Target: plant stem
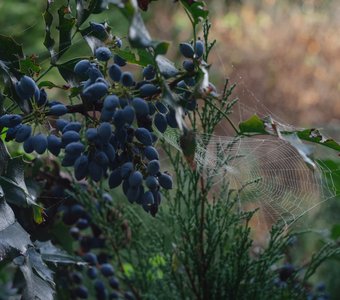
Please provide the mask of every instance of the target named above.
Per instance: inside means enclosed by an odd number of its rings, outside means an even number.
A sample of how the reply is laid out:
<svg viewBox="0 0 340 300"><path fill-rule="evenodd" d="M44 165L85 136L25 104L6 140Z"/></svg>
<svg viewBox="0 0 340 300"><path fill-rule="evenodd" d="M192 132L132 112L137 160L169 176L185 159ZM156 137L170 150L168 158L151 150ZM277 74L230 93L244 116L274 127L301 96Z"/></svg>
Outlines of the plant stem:
<svg viewBox="0 0 340 300"><path fill-rule="evenodd" d="M51 65L48 67L49 68L45 70L35 81L37 82L49 72L54 66L55 65Z"/></svg>

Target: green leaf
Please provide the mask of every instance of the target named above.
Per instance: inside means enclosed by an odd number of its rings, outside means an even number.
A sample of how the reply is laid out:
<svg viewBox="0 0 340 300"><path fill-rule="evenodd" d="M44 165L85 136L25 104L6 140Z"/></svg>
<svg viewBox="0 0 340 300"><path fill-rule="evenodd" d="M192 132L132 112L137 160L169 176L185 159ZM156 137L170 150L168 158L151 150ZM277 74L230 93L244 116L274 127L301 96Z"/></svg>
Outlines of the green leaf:
<svg viewBox="0 0 340 300"><path fill-rule="evenodd" d="M333 240L337 240L340 236L340 224L336 224L332 227L331 232L331 237Z"/></svg>
<svg viewBox="0 0 340 300"><path fill-rule="evenodd" d="M254 115L247 120L239 124L240 133L248 133L263 134L267 134L266 130L265 132L265 127L264 122L256 115Z"/></svg>
<svg viewBox="0 0 340 300"><path fill-rule="evenodd" d="M45 87L49 89L57 87L60 87L56 85L53 82L49 81L43 81L39 83L38 86L39 88L43 88Z"/></svg>
<svg viewBox="0 0 340 300"><path fill-rule="evenodd" d="M324 137L317 129L307 129L305 130L296 132L299 138L306 141L319 144L324 146L335 150L340 151L340 144L335 141L335 140L328 138Z"/></svg>
<svg viewBox="0 0 340 300"><path fill-rule="evenodd" d="M154 64L154 61L152 56L150 53L143 49L139 49L135 51L128 49L123 50L119 49L115 49L114 52L123 58L130 63L142 66L146 66L149 64Z"/></svg>
<svg viewBox="0 0 340 300"><path fill-rule="evenodd" d="M208 16L209 12L206 7L206 4L202 1L200 1L194 2L190 4L185 0L181 0L181 2L182 4L190 15L196 26L200 21L201 21L205 20Z"/></svg>
<svg viewBox="0 0 340 300"><path fill-rule="evenodd" d="M21 45L19 44L11 37L3 35L0 35L0 60L4 62L5 63L7 67L12 68L18 69L20 68L19 61L24 58L24 55L23 50Z"/></svg>
<svg viewBox="0 0 340 300"><path fill-rule="evenodd" d="M59 32L59 47L58 58L59 58L68 50L71 45L71 33L72 29L76 22L75 17L74 19L70 13L70 7L66 6L61 6L58 11L59 20L59 24L58 28Z"/></svg>
<svg viewBox="0 0 340 300"><path fill-rule="evenodd" d="M51 62L53 64L56 62L57 58L56 54L54 50L55 41L51 35L51 28L53 21L53 15L49 12L50 3L48 0L47 3L46 9L43 15L43 16L45 23L45 38L43 43L45 47L46 47L50 54Z"/></svg>
<svg viewBox="0 0 340 300"><path fill-rule="evenodd" d="M41 70L41 68L39 64L37 64L35 60L31 57L21 60L20 61L20 72L21 72L27 75L32 76L33 73L39 73Z"/></svg>
<svg viewBox="0 0 340 300"><path fill-rule="evenodd" d="M153 43L153 47L155 51L155 56L160 55L165 55L167 52L170 45L170 43L163 41L161 42L155 42Z"/></svg>

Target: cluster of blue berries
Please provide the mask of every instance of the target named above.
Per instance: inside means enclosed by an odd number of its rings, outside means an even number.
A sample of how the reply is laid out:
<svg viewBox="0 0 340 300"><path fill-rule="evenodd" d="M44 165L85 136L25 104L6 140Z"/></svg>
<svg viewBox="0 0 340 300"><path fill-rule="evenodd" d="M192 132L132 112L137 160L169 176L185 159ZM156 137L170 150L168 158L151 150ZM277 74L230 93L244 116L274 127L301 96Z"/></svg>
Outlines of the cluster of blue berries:
<svg viewBox="0 0 340 300"><path fill-rule="evenodd" d="M176 114L174 109L161 101L161 90L155 66L147 65L142 71L142 80L136 81L132 73L122 68L127 65L127 61L104 46L96 48L93 60L82 59L74 67L74 73L78 80L79 97L82 107L82 111L73 111L72 107L56 101L49 101L45 89L40 89L32 78L24 76L17 82L15 88L18 96L29 103L30 112L22 115L16 114L5 114L0 117L0 126L7 128L6 140L14 140L19 143L23 143L24 152L42 154L47 150L55 156L60 156L62 167L74 167L74 175L77 180L90 179L96 182L106 178L111 189L121 186L127 198L131 203L136 202L153 215L157 213L161 198L160 188L172 189L172 177L166 172L160 170L159 155L154 145L157 140L155 129L162 134L169 128L177 128ZM182 63L187 75L175 85L174 90L181 100L185 109L194 110L197 104L189 88L195 85L195 68L201 62L204 52L204 43L198 39L194 45L182 42L179 47L181 54L187 59ZM71 116L75 112L80 112L85 118L77 120L63 117L65 115ZM106 32L103 24L91 23L93 30ZM123 42L116 37L115 47L121 48ZM51 128L47 131L46 124Z"/></svg>
<svg viewBox="0 0 340 300"><path fill-rule="evenodd" d="M75 249L77 249L77 253L87 265L78 265L74 267L70 266L66 267L58 273L59 280L70 292L71 299L90 299L93 294L97 300L116 299L122 299L131 300L135 299L132 292L124 290L117 277L116 271L111 262L112 258L105 250L107 247L105 237L100 229L96 224L92 222L90 214L85 210L84 206L76 202L73 198L68 198L59 208L62 218L63 223L69 227L69 233L76 242ZM104 193L100 199L96 199L96 205L98 210L102 209L104 205L112 203L112 198L108 193ZM62 188L55 183L51 188L51 193L58 198L65 198L66 194ZM93 289L88 289L91 284Z"/></svg>

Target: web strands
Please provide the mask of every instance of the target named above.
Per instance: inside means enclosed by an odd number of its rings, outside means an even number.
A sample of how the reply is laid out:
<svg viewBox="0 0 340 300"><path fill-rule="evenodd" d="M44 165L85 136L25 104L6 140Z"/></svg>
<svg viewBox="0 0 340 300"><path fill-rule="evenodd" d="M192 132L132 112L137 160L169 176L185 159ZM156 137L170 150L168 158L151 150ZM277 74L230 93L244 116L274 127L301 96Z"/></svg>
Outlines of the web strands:
<svg viewBox="0 0 340 300"><path fill-rule="evenodd" d="M215 184L221 183L225 178L232 189L238 190L242 208L246 210L250 209L259 208L258 222L264 222L269 226L278 221L288 225L323 201L335 195L332 187L323 178L324 169L317 164L314 170L309 167L295 148L285 141L274 137L269 137L264 139L252 138L236 138L221 136L207 136L199 135L195 158L197 166L204 176L213 180ZM178 140L179 136L176 131L167 131L163 136L167 142L180 151Z"/></svg>

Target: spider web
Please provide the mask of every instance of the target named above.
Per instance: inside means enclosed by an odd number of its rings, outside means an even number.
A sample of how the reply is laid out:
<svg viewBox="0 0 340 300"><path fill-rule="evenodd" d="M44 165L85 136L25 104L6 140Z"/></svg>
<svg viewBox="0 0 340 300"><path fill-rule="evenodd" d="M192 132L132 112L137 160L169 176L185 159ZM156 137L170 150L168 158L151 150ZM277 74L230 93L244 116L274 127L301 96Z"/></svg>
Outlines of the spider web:
<svg viewBox="0 0 340 300"><path fill-rule="evenodd" d="M258 138L248 137L236 138L216 135L206 136L198 134L195 158L197 168L205 178L210 178L217 187L225 179L231 189L238 191L241 207L246 210L258 208L257 220L259 224L264 221L268 227L278 221L289 225L322 202L336 196L336 190L332 180L328 179L332 172L322 162L314 161L313 167L307 163L296 148L286 141L275 137ZM179 133L174 130L167 130L162 136L165 141L181 152L179 141Z"/></svg>

